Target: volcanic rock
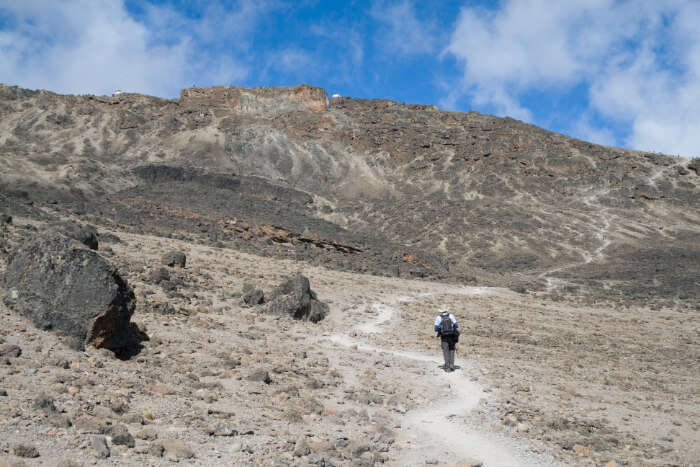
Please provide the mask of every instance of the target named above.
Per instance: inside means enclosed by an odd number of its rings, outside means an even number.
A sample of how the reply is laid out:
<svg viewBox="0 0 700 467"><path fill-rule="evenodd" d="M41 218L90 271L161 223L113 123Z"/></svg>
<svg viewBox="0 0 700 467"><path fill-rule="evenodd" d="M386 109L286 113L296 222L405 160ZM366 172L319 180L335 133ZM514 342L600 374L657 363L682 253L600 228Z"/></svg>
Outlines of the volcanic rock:
<svg viewBox="0 0 700 467"><path fill-rule="evenodd" d="M69 222L65 222L55 226L59 232L83 244L93 250L97 250L99 245L98 238L98 234L96 228L90 225L85 225L85 226Z"/></svg>
<svg viewBox="0 0 700 467"><path fill-rule="evenodd" d="M82 350L87 344L114 350L129 346L131 334L130 321L135 307L135 295L127 283L113 266L94 252L81 247L63 235L49 234L22 247L11 256L4 280L6 290L5 303L11 308L30 319L39 329L52 331L67 338L68 345Z"/></svg>
<svg viewBox="0 0 700 467"><path fill-rule="evenodd" d="M40 456L38 449L34 445L19 443L21 444L16 444L11 447L12 454L18 457L27 458L36 458Z"/></svg>
<svg viewBox="0 0 700 467"><path fill-rule="evenodd" d="M102 458L106 458L110 457L110 451L109 447L105 438L101 436L97 437L94 437L91 442L91 448L96 457Z"/></svg>
<svg viewBox="0 0 700 467"><path fill-rule="evenodd" d="M179 267L184 268L186 264L186 256L183 252L177 251L171 251L167 253L162 257L162 263L167 266L172 267Z"/></svg>
<svg viewBox="0 0 700 467"><path fill-rule="evenodd" d="M242 297L242 301L247 305L251 306L258 305L264 303L265 298L264 297L264 292L260 289L252 288L247 290Z"/></svg>
<svg viewBox="0 0 700 467"><path fill-rule="evenodd" d="M190 459L195 456L193 451L182 441L178 439L164 439L161 441L157 441L153 443L155 444L159 443L163 448L166 457L173 460L178 459Z"/></svg>
<svg viewBox="0 0 700 467"><path fill-rule="evenodd" d="M253 381L262 382L266 384L270 384L271 380L270 376L268 372L264 370L259 370L252 373L248 376L248 380Z"/></svg>
<svg viewBox="0 0 700 467"><path fill-rule="evenodd" d="M152 271L151 276L151 280L156 283L158 284L164 281L169 281L170 279L170 275L169 271L165 268L160 267Z"/></svg>
<svg viewBox="0 0 700 467"><path fill-rule="evenodd" d="M10 357L15 358L20 356L22 352L21 348L16 345L6 344L4 345L0 345L0 357Z"/></svg>
<svg viewBox="0 0 700 467"><path fill-rule="evenodd" d="M264 311L271 314L280 315L288 315L298 320L307 320L313 322L317 322L323 319L328 311L328 305L319 301L316 295L310 288L310 284L308 278L298 273L297 275L287 280L270 294L269 303L264 307Z"/></svg>
<svg viewBox="0 0 700 467"><path fill-rule="evenodd" d="M132 448L135 446L135 441L133 436L129 432L127 428L123 425L116 425L110 429L109 435L111 435L113 444L118 445L123 445Z"/></svg>

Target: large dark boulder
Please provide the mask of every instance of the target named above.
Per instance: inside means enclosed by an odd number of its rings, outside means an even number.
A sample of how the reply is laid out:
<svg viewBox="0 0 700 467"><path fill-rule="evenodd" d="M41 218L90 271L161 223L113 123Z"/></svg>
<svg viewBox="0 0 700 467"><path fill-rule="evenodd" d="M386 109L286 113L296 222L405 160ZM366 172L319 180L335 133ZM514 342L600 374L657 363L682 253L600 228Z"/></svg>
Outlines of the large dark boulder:
<svg viewBox="0 0 700 467"><path fill-rule="evenodd" d="M318 322L324 318L328 311L328 305L319 301L316 295L310 288L310 284L308 278L298 273L297 275L287 280L271 293L267 300L268 302L263 309L267 313L279 315L287 315L299 320L306 320L314 322Z"/></svg>
<svg viewBox="0 0 700 467"><path fill-rule="evenodd" d="M17 249L10 257L4 280L5 295L4 300L8 307L29 318L38 328L54 332L67 338L67 345L81 350L88 344L115 350L131 345L132 329L129 322L135 307L135 297L133 291L112 265L93 251L60 234L48 234Z"/></svg>

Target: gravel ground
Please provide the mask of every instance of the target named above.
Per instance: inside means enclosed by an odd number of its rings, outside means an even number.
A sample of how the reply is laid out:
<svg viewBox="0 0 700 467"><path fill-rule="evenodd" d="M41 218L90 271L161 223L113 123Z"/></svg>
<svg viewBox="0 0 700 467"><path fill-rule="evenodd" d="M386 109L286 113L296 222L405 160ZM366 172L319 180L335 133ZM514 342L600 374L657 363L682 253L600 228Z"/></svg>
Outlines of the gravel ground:
<svg viewBox="0 0 700 467"><path fill-rule="evenodd" d="M493 288L476 288L349 273L153 236L114 232L121 240L100 251L119 268L137 293L138 305L132 320L150 337L138 355L123 361L104 350L71 351L56 336L39 330L0 304L4 325L0 331L0 464L75 465L168 465L175 461L196 465L410 465L453 463L494 465L493 450L503 451L516 464L616 465L691 465L700 458L700 371L700 326L696 314L663 309L586 307ZM330 305L330 316L316 324L263 314L243 306L240 297L245 283L269 290L298 270L308 276L320 299ZM448 376L439 369L440 347L432 332L432 322L439 306L448 306L461 322L462 335L458 350L458 372ZM173 249L187 253L187 268L172 268L166 286L152 280L162 255ZM442 431L456 441L435 448L435 436Z"/></svg>

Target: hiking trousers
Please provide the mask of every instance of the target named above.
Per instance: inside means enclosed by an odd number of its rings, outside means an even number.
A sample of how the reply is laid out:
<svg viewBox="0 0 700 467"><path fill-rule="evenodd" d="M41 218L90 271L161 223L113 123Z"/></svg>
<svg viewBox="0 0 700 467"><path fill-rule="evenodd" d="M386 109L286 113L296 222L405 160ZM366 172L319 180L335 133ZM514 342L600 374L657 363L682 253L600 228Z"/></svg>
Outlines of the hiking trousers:
<svg viewBox="0 0 700 467"><path fill-rule="evenodd" d="M441 338L441 345L445 364L444 365L444 370L455 370L455 365L454 361L455 359L455 344L454 339L445 338Z"/></svg>

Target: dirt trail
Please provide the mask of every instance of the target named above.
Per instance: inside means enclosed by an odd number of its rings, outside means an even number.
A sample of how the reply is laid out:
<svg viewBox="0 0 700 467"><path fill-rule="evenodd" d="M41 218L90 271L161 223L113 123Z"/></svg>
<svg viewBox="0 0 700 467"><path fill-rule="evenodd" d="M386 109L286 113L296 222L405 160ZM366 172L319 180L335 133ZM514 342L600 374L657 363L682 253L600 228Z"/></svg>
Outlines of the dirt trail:
<svg viewBox="0 0 700 467"><path fill-rule="evenodd" d="M382 348L364 341L357 332L350 333L359 337L336 333L327 337L331 342L365 352L389 355L418 362L425 366L426 380L437 395L442 387L449 385L451 399L430 402L422 408L408 412L402 421L398 442L402 446L394 463L401 466L424 465L435 461L446 462L481 462L485 466L509 466L554 465L554 460L526 451L527 447L513 440L487 432L468 423L470 412L478 407L481 399L487 396L482 386L470 380L460 368L472 367L472 363L458 358L458 371L447 374L438 366L443 363L438 351L429 355L420 352ZM367 307L373 312L373 319L355 326L352 330L368 334L382 332L382 326L393 323L392 329L400 329L396 322L400 320L400 305L431 294L424 293L408 297L396 297L388 303L373 303ZM480 296L492 294L487 287L472 287L449 291L451 295ZM466 417L467 423L458 423Z"/></svg>
<svg viewBox="0 0 700 467"><path fill-rule="evenodd" d="M580 266L584 266L593 262L602 261L605 257L605 251L612 243L610 236L612 227L615 220L613 216L609 213L610 208L604 208L600 205L593 204L599 199L609 194L611 188L608 187L598 190L581 199L581 202L589 208L594 215L586 213L590 218L591 225L601 225L594 235L601 244L592 251L584 250L581 251L582 260L572 263L559 266L545 271L538 275L538 278L546 280L546 291L551 292L559 285L565 285L566 281L552 277L551 275L565 270Z"/></svg>

